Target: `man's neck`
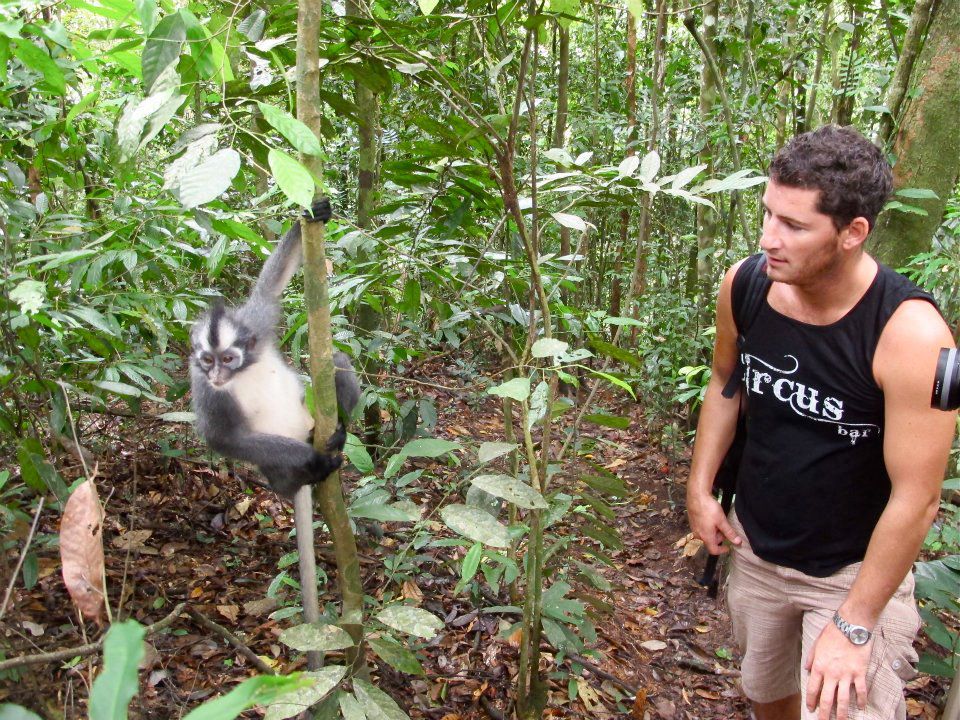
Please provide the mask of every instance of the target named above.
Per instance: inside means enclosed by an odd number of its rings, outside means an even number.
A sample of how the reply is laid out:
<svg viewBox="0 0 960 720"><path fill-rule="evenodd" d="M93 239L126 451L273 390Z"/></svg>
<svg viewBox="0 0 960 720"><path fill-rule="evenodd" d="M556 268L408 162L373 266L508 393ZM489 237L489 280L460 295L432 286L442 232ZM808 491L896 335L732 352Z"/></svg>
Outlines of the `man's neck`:
<svg viewBox="0 0 960 720"><path fill-rule="evenodd" d="M778 312L806 323L818 325L826 325L837 321L850 312L868 290L874 279L878 270L877 262L864 251L853 257L848 258L810 283L788 285L774 281L770 295L770 303Z"/></svg>

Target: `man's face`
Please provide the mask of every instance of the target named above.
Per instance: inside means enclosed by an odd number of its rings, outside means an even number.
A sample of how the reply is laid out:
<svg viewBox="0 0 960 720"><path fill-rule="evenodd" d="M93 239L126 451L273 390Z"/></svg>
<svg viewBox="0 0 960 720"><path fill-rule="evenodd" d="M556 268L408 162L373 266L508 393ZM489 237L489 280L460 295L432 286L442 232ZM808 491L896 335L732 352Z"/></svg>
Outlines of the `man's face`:
<svg viewBox="0 0 960 720"><path fill-rule="evenodd" d="M785 186L771 180L768 184L762 200L764 211L763 229L760 245L767 257L767 274L771 280L788 284L803 285L830 272L840 262L842 255L841 231L837 231L830 217L816 210L820 190Z"/></svg>

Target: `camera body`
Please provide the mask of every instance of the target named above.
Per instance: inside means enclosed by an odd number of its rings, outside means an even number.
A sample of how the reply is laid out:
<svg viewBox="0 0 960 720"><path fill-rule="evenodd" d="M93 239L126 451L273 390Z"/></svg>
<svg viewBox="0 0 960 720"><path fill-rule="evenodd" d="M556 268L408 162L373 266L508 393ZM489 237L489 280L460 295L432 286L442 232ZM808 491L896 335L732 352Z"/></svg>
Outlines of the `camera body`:
<svg viewBox="0 0 960 720"><path fill-rule="evenodd" d="M960 352L955 348L942 348L940 351L931 399L931 406L936 409L947 411L958 409L960 405Z"/></svg>

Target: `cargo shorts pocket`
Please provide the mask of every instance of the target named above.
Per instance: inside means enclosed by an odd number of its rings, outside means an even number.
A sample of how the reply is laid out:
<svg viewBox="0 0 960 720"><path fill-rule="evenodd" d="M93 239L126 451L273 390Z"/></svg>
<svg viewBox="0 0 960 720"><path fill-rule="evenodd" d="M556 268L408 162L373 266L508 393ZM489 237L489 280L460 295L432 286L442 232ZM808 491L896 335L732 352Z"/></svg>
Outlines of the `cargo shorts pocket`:
<svg viewBox="0 0 960 720"><path fill-rule="evenodd" d="M868 696L867 711L863 718L882 720L905 717L904 685L917 676L915 665L919 659L911 644L902 637L898 637L881 627L875 637L875 644L867 674L868 688Z"/></svg>

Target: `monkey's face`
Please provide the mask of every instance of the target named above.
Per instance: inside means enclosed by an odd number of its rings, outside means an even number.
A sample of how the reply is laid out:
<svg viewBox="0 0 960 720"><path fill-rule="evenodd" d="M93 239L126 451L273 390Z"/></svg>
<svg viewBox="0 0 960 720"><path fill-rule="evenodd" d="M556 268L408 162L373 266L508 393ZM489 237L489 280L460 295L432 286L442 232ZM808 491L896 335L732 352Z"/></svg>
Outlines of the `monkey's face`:
<svg viewBox="0 0 960 720"><path fill-rule="evenodd" d="M243 369L253 361L256 338L229 316L223 307L218 305L196 323L191 331L192 347L191 363L206 376L211 386L217 389L224 389L239 371Z"/></svg>

